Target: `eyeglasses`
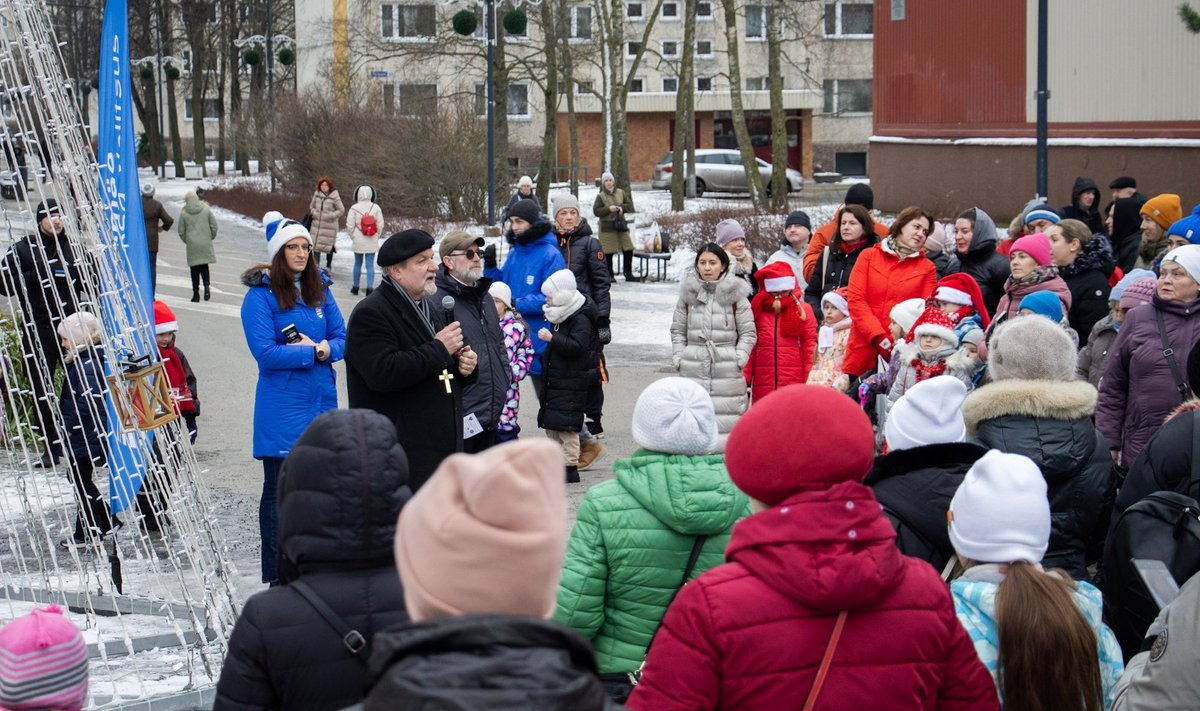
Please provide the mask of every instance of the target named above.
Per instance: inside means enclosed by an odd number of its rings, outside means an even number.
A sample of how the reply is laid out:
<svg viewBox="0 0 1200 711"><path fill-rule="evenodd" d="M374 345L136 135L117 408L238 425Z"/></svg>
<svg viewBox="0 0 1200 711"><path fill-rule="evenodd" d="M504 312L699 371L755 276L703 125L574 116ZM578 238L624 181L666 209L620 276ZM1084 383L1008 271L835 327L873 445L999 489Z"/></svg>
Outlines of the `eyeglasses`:
<svg viewBox="0 0 1200 711"><path fill-rule="evenodd" d="M312 246L306 242L305 243L289 244L285 245L286 251L295 253L301 251L308 253L312 251Z"/></svg>
<svg viewBox="0 0 1200 711"><path fill-rule="evenodd" d="M472 248L467 250L451 252L449 256L455 256L460 255L465 256L469 261L481 257L483 253L482 249Z"/></svg>

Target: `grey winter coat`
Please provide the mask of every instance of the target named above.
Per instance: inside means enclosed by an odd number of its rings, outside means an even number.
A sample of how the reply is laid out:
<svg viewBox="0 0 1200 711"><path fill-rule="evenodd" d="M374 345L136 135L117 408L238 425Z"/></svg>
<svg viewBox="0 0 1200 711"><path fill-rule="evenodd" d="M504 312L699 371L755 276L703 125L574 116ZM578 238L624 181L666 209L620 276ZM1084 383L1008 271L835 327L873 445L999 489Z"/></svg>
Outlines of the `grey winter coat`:
<svg viewBox="0 0 1200 711"><path fill-rule="evenodd" d="M726 437L747 406L747 386L743 372L757 338L753 315L748 302L749 288L745 280L736 277L730 269L715 282L704 282L694 270L688 272L683 279L671 326L672 348L672 363L682 376L696 381L710 393L716 413L722 448Z"/></svg>
<svg viewBox="0 0 1200 711"><path fill-rule="evenodd" d="M1077 363L1077 376L1098 388L1109 358L1109 354L1118 334L1114 316L1110 313L1094 325L1088 338L1087 343L1079 352Z"/></svg>
<svg viewBox="0 0 1200 711"><path fill-rule="evenodd" d="M218 225L208 205L198 199L187 200L178 220L178 235L186 246L187 263L189 267L215 263L215 254L213 243L218 231Z"/></svg>
<svg viewBox="0 0 1200 711"><path fill-rule="evenodd" d="M1179 595L1165 610L1165 625L1150 650L1137 654L1130 660L1118 685L1112 711L1181 711L1195 708L1200 697L1200 675L1196 674L1196 653L1200 638L1200 575L1193 577L1183 585Z"/></svg>
<svg viewBox="0 0 1200 711"><path fill-rule="evenodd" d="M312 216L312 222L310 233L314 241L314 251L322 253L328 253L334 250L339 229L339 219L346 212L337 190L332 190L328 195L318 190L314 192L310 204L309 211Z"/></svg>
<svg viewBox="0 0 1200 711"><path fill-rule="evenodd" d="M916 343L906 343L898 348L898 368L891 387L886 398L886 411L890 411L897 401L911 388L916 384L917 370L910 363L920 355L920 350ZM958 379L971 389L976 365L973 358L952 346L943 349L938 355L938 360L945 360L946 364L944 374ZM932 360L926 359L925 362L932 364Z"/></svg>
<svg viewBox="0 0 1200 711"><path fill-rule="evenodd" d="M1200 299L1186 304L1166 301L1155 294L1151 304L1137 307L1129 311L1112 348L1100 387L1100 397L1096 412L1096 425L1105 436L1111 448L1121 450L1120 465L1130 468L1141 450L1170 414L1183 401L1164 353L1155 317L1156 311L1162 313L1169 341L1182 377L1186 378L1187 355L1200 337Z"/></svg>

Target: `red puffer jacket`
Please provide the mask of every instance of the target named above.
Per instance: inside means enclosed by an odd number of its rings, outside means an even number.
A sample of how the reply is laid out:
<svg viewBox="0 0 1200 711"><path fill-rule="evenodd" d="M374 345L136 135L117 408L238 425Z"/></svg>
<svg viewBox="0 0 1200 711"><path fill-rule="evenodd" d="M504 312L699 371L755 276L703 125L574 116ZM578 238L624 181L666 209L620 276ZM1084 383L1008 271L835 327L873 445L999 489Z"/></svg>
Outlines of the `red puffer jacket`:
<svg viewBox="0 0 1200 711"><path fill-rule="evenodd" d="M889 248L887 242L882 242L860 255L849 278L847 299L852 320L851 334L843 362L843 372L852 375L862 375L876 367L876 355L889 358L890 354L879 350L878 345L884 339L890 339L890 311L897 303L914 298L928 299L933 293L937 281L935 264L921 252L902 259Z"/></svg>
<svg viewBox="0 0 1200 711"><path fill-rule="evenodd" d="M901 555L893 542L895 533L867 486L848 482L825 489L807 491L737 524L725 554L728 561L683 587L669 609L647 659L642 680L627 703L631 709L736 709L747 711L801 708L808 696L840 610L850 611L818 701L821 711L876 709L999 710L993 679L978 658L969 637L958 622L948 589L929 564Z"/></svg>
<svg viewBox="0 0 1200 711"><path fill-rule="evenodd" d="M807 383L813 365L817 343L818 322L813 310L803 299L802 292L797 288L793 294L794 301L786 306L793 313L777 314L770 308L770 295L760 291L765 300L756 295L752 308L754 312L757 340L745 368L745 378L751 386L752 403L786 385ZM783 321L788 320L794 324L795 317L800 314L799 335L785 335L794 328L783 327ZM766 308L759 308L760 303L768 303Z"/></svg>

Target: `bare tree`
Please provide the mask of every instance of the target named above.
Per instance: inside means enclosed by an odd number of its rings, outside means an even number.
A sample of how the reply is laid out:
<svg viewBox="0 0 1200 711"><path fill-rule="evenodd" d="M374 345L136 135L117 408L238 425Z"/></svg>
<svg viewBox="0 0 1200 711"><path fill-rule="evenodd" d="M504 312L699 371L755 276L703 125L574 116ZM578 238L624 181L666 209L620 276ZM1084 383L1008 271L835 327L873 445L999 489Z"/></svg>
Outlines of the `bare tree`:
<svg viewBox="0 0 1200 711"><path fill-rule="evenodd" d="M768 76L770 104L771 148L772 171L771 184L774 188L769 195L771 211L780 212L787 210L788 192L789 184L786 177L787 157L787 138L786 115L783 105L783 77L781 69L781 28L777 18L782 16L783 4L781 0L771 0L767 30Z"/></svg>
<svg viewBox="0 0 1200 711"><path fill-rule="evenodd" d="M754 209L761 213L764 209L763 198L765 191L757 166L757 161L754 153L745 119L745 113L743 103L743 88L740 67L739 35L737 21L737 0L723 0L728 62L729 85L733 128L740 152L747 179L747 186ZM768 10L764 9L765 16L764 21L768 23L774 22Z"/></svg>
<svg viewBox="0 0 1200 711"><path fill-rule="evenodd" d="M680 61L677 80L674 135L672 157L672 209L678 211L684 210L685 183L688 173L685 172L685 149L694 156L694 142L689 140L694 130L694 97L695 83L694 72L696 5L696 0L685 0L684 15L683 53Z"/></svg>
<svg viewBox="0 0 1200 711"><path fill-rule="evenodd" d="M216 3L212 0L189 0L182 4L181 17L185 34L191 53L192 70L190 74L190 94L189 103L191 107L194 160L203 168L205 164L206 153L205 96L213 61L210 45L216 18Z"/></svg>
<svg viewBox="0 0 1200 711"><path fill-rule="evenodd" d="M557 108L559 82L558 75L558 38L561 33L570 37L570 29L564 25L571 19L563 16L569 9L560 4L551 0L542 0L540 7L540 16L545 48L545 80L542 85L545 111L545 129L536 185L536 194L541 204L549 210L549 191L552 180L557 146Z"/></svg>

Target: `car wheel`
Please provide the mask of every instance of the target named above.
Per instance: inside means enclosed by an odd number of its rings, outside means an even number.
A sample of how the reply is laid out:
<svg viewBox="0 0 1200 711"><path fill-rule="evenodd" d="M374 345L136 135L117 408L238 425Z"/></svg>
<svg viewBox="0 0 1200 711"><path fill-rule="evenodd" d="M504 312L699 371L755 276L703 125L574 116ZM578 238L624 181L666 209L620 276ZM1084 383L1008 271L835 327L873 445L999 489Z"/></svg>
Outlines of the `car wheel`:
<svg viewBox="0 0 1200 711"><path fill-rule="evenodd" d="M697 178L695 180L695 195L697 198L702 197L706 189L706 185L703 179Z"/></svg>
<svg viewBox="0 0 1200 711"><path fill-rule="evenodd" d="M765 186L765 193L768 198L772 197L773 189L773 182L768 182Z"/></svg>

